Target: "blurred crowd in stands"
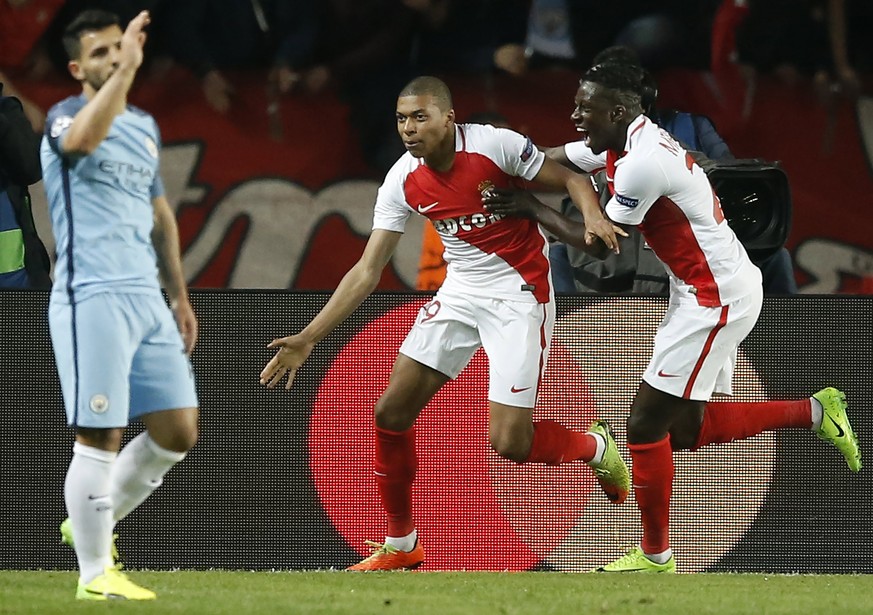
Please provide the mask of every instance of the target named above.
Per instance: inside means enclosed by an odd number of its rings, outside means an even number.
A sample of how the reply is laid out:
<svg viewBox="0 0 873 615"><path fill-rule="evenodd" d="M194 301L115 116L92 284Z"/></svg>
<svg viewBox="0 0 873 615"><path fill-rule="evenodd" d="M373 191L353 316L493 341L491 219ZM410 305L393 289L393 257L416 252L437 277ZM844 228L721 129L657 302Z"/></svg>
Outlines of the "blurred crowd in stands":
<svg viewBox="0 0 873 615"><path fill-rule="evenodd" d="M146 59L157 72L174 62L185 66L200 79L205 100L220 113L228 110L234 102L234 88L222 71L249 68L270 69L277 94L312 95L331 88L347 98L354 91L354 114L363 121L365 136L380 138L385 105L390 106L399 87L415 74L466 72L489 74L499 70L514 75L555 66L585 69L598 51L617 43L635 49L644 67L654 72L667 67L707 68L734 61L753 70L776 73L788 80L809 79L824 91L855 93L862 87L862 76L873 71L873 42L863 29L873 21L873 3L865 0L663 0L659 2L633 0L325 0L0 0L0 71L8 93L14 93L15 78L40 78L52 72L66 74L66 60L59 42L62 29L82 9L95 7L115 11L125 22L143 8L153 13ZM40 110L25 106L29 118L39 125Z"/></svg>
<svg viewBox="0 0 873 615"><path fill-rule="evenodd" d="M652 0L351 0L33 0L0 0L0 78L6 94L20 98L33 129L42 131L46 112L16 89L17 80L38 80L67 75L66 57L60 43L62 30L82 9L101 8L117 13L124 24L144 8L152 12L144 70L154 77L180 65L200 81L204 103L220 114L232 110L237 96L230 72L256 68L268 76L270 97L315 97L329 93L348 103L350 125L356 129L364 158L377 170L386 171L404 150L394 128L393 107L399 89L415 75L477 74L486 89L495 74L515 76L557 68L584 71L600 51L617 44L633 50L640 64L654 75L665 69L682 68L732 74L746 83L764 72L787 82L812 87L825 99L841 96L855 97L870 87L873 70L873 40L864 30L873 20L873 3L868 0ZM439 251L438 238L430 237L435 256Z"/></svg>

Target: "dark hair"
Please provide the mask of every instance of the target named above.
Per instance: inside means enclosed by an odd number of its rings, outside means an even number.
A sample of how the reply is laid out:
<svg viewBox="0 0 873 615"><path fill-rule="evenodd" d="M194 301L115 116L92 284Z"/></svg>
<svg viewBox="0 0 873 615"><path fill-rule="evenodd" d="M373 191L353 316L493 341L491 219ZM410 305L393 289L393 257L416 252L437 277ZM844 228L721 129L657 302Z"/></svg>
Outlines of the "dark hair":
<svg viewBox="0 0 873 615"><path fill-rule="evenodd" d="M98 31L114 25L120 25L119 17L111 12L95 9L81 12L65 29L62 38L64 48L70 60L79 59L81 52L81 37L88 32Z"/></svg>
<svg viewBox="0 0 873 615"><path fill-rule="evenodd" d="M651 78L640 66L610 62L592 66L583 76L580 82L589 82L599 84L604 88L611 91L613 102L632 108L638 105L642 106L642 97L647 84Z"/></svg>
<svg viewBox="0 0 873 615"><path fill-rule="evenodd" d="M453 106L451 94L447 85L441 80L435 77L429 76L421 76L414 79L405 86L400 92L399 97L429 95L433 97L438 107L444 112L450 110Z"/></svg>
<svg viewBox="0 0 873 615"><path fill-rule="evenodd" d="M634 66L641 66L639 55L634 49L624 45L616 45L605 48L596 54L592 61L592 66L607 63L613 63L628 64Z"/></svg>
<svg viewBox="0 0 873 615"><path fill-rule="evenodd" d="M656 105L658 94L658 86L656 81L649 71L643 69L643 81L641 85L641 104L644 114L651 118L656 111Z"/></svg>
<svg viewBox="0 0 873 615"><path fill-rule="evenodd" d="M642 110L650 118L654 112L658 94L657 82L650 72L642 67L638 53L630 47L622 45L615 45L602 50L593 58L592 66L609 63L622 64L641 68L643 73L640 91Z"/></svg>

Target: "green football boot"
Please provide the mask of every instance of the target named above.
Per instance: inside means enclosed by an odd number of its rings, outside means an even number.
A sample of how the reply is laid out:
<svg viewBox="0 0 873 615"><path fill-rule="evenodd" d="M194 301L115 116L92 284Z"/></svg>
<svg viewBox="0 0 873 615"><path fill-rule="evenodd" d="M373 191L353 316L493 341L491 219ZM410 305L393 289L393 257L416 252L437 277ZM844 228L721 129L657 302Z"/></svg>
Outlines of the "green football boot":
<svg viewBox="0 0 873 615"><path fill-rule="evenodd" d="M665 564L658 564L647 558L640 547L636 547L614 562L595 569L593 572L646 573L667 573L671 574L676 573L676 566L675 557L671 555L670 559Z"/></svg>
<svg viewBox="0 0 873 615"><path fill-rule="evenodd" d="M844 393L832 387L826 387L812 396L821 403L823 410L822 422L817 431L817 435L821 439L832 443L843 455L849 468L854 472L859 472L862 466L858 440L850 424L846 413L847 405L846 398Z"/></svg>
<svg viewBox="0 0 873 615"><path fill-rule="evenodd" d="M610 502L617 505L623 503L629 494L630 486L630 478L627 466L619 453L609 424L605 421L600 420L593 423L588 432L599 435L605 440L606 446L602 459L599 463L589 463L593 469L596 477L603 491Z"/></svg>

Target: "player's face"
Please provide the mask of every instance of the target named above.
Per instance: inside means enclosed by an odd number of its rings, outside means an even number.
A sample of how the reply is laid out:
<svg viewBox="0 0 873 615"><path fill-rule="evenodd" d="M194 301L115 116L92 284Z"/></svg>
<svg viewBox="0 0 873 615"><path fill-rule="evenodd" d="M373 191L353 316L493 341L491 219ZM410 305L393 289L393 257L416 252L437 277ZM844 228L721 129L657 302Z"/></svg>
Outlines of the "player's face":
<svg viewBox="0 0 873 615"><path fill-rule="evenodd" d="M454 110L442 111L429 94L419 96L408 96L398 98L396 113L397 129L406 149L414 156L418 158L427 158L440 151L448 136L454 129Z"/></svg>
<svg viewBox="0 0 873 615"><path fill-rule="evenodd" d="M81 48L79 58L69 62L69 69L72 75L78 80L89 86L95 91L101 88L118 67L122 35L120 26L114 25L98 31L85 32L80 38Z"/></svg>
<svg viewBox="0 0 873 615"><path fill-rule="evenodd" d="M608 149L619 150L624 147L624 137L622 133L623 126L616 121L621 115L599 84L583 81L578 89L575 100L575 108L571 116L577 130L586 144L595 154L599 154Z"/></svg>

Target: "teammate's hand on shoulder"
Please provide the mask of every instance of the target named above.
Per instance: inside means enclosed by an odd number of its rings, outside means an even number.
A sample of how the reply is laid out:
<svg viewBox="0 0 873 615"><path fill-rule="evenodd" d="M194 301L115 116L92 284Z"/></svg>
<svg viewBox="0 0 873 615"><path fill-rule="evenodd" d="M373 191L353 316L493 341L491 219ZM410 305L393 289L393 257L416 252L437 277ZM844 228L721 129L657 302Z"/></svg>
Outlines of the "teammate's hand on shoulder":
<svg viewBox="0 0 873 615"><path fill-rule="evenodd" d="M298 369L308 357L315 345L299 334L273 340L267 347L280 349L260 373L260 383L265 385L269 388L275 388L287 373L288 377L285 389L290 389Z"/></svg>

